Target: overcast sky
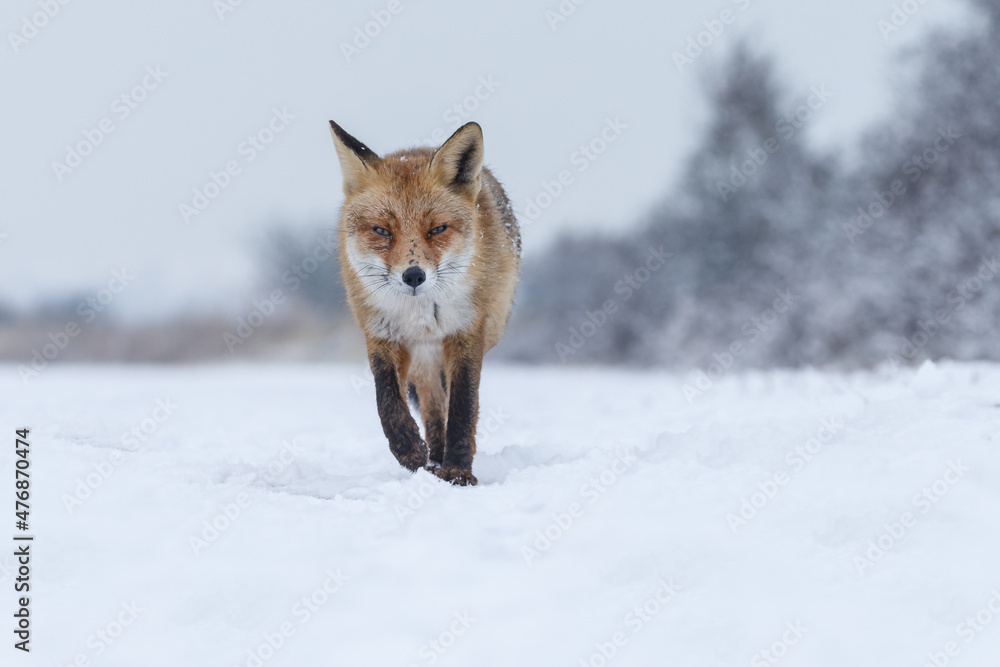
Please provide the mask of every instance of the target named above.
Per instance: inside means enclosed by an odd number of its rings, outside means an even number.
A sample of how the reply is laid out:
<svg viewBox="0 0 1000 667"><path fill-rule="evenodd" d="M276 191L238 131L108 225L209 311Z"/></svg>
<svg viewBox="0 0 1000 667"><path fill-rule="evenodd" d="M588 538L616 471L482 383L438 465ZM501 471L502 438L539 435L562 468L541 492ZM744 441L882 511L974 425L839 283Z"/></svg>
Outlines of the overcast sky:
<svg viewBox="0 0 1000 667"><path fill-rule="evenodd" d="M698 78L741 36L779 59L779 70L791 94L805 96L812 86L824 86L835 95L808 123L809 138L824 149L848 148L861 129L890 113L900 49L937 24L964 20L960 3L938 0L924 4L897 32L884 36L878 21L890 19L896 0L846 0L820 3L797 0L714 0L706 3L588 0L558 23L559 0L514 0L503 3L415 0L344 3L225 0L179 3L104 0L100 3L6 0L0 13L4 114L0 240L0 303L27 305L59 294L93 294L124 267L135 278L113 306L120 317L161 317L186 307L237 309L260 287L255 261L263 232L279 217L304 226L335 225L341 197L339 168L326 121L332 118L380 154L450 133L460 121L476 120L484 127L487 162L505 185L523 219L562 170L570 171L573 181L524 229L525 253L538 252L559 230L628 230L671 186L706 119ZM673 54L706 29L700 40L707 45L679 72ZM604 153L584 158L577 150L600 136L613 123ZM59 10L51 19L40 12L50 4Z"/></svg>

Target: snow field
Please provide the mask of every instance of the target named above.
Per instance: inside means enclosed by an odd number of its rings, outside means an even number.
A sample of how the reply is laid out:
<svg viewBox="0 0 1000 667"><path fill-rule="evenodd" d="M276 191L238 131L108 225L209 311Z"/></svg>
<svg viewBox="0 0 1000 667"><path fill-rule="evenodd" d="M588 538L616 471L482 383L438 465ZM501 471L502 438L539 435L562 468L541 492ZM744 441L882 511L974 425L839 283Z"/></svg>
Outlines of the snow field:
<svg viewBox="0 0 1000 667"><path fill-rule="evenodd" d="M730 373L697 398L684 397L685 376L660 372L488 366L484 373L476 488L455 488L422 471L412 475L395 464L380 429L371 385L362 366L227 366L186 368L53 366L27 388L6 368L0 422L13 443L13 428L32 428L34 651L14 664L79 665L577 665L933 665L986 666L1000 654L1000 572L997 568L1000 460L996 447L1000 366L951 363L854 375L804 371ZM11 559L0 557L3 605L12 605ZM12 447L0 448L0 478L12 479Z"/></svg>

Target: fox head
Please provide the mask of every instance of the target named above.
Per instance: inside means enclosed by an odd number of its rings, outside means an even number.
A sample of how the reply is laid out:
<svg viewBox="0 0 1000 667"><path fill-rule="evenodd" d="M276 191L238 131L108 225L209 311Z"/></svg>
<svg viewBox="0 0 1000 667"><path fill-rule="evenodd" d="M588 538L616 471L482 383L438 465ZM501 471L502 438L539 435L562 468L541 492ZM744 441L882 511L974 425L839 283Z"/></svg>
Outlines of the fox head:
<svg viewBox="0 0 1000 667"><path fill-rule="evenodd" d="M330 120L331 130L342 170L345 199L341 220L341 240L344 256L367 292L401 296L447 296L454 285L462 279L470 265L474 251L474 233L484 151L482 131L478 124L471 122L461 127L438 149L423 148L397 152L382 158Z"/></svg>

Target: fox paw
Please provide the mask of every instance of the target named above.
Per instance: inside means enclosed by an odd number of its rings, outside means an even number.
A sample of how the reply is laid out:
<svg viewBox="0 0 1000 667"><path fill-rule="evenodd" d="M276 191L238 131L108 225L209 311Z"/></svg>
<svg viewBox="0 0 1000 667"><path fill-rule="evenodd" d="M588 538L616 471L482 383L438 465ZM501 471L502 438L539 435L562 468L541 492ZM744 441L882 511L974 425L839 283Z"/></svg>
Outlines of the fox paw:
<svg viewBox="0 0 1000 667"><path fill-rule="evenodd" d="M421 442L418 446L413 447L405 454L396 454L396 458L401 465L412 472L414 472L426 465L427 461L427 449L425 444Z"/></svg>
<svg viewBox="0 0 1000 667"><path fill-rule="evenodd" d="M475 486L478 482L477 478L472 474L471 469L465 469L454 466L436 466L429 469L440 478L453 484L459 486L467 486L465 485Z"/></svg>

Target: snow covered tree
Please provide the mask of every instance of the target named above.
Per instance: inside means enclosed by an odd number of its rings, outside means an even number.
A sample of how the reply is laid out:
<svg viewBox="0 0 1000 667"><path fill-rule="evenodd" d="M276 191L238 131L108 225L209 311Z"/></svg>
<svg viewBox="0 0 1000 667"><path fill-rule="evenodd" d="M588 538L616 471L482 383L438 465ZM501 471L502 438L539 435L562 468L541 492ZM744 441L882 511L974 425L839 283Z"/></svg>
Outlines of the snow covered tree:
<svg viewBox="0 0 1000 667"><path fill-rule="evenodd" d="M820 86L790 98L777 83L773 64L741 44L708 82L709 117L702 142L687 161L683 178L640 230L614 242L590 240L558 243L558 250L526 265L521 308L513 324L531 322L530 335L519 338L518 358L553 358L553 346L606 300L610 284L641 268L650 248L662 248L673 256L647 279L570 360L656 362L687 368L716 363L736 343L743 344L739 367L812 364L857 367L892 361L911 363L926 357L1000 358L1000 196L1000 0L968 0L976 20L970 28L935 31L908 57L913 75L892 114L862 138L861 164L847 173L835 157L816 154L804 140L812 115L820 113L830 93ZM789 294L793 303L781 313L770 313L779 293Z"/></svg>
<svg viewBox="0 0 1000 667"><path fill-rule="evenodd" d="M769 307L783 289L799 290L812 271L810 263L821 251L815 242L824 204L824 189L831 176L821 160L811 155L803 140L811 116L820 111L830 94L818 87L791 101L778 84L773 63L741 44L731 53L718 74L707 82L711 116L702 145L690 158L678 192L655 212L648 226L649 237L673 251L678 259L672 270L656 275L654 288L642 291L637 308L657 314L661 325L644 332L644 355L684 366L703 364L735 342L755 343L746 348L748 363L795 363L798 313L792 308L762 337L744 333L744 326Z"/></svg>
<svg viewBox="0 0 1000 667"><path fill-rule="evenodd" d="M855 253L853 279L858 287L855 308L845 321L858 323L856 350L866 363L893 355L912 362L922 357L1000 358L1000 339L992 333L1000 316L1000 279L993 280L990 261L1000 253L1000 119L1000 0L971 0L977 18L972 29L936 31L909 58L918 72L889 120L869 134L866 165L854 177L856 197L844 215L844 229Z"/></svg>

